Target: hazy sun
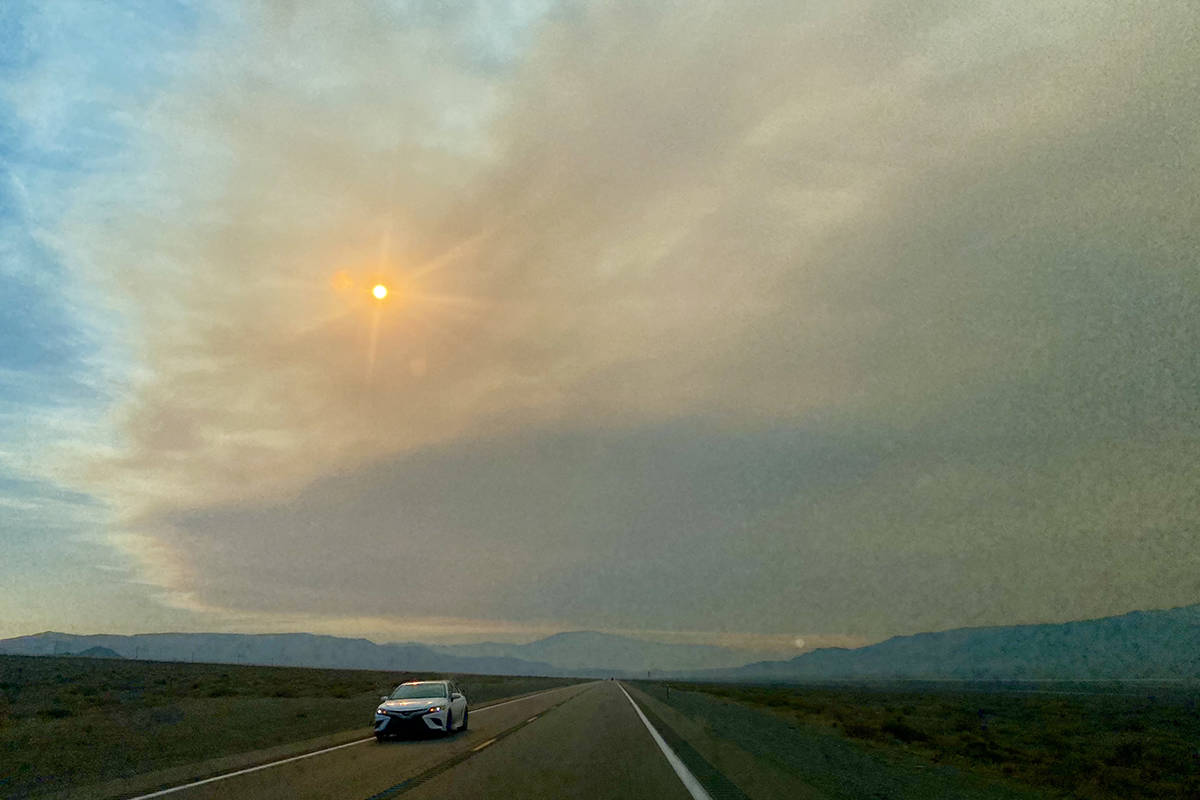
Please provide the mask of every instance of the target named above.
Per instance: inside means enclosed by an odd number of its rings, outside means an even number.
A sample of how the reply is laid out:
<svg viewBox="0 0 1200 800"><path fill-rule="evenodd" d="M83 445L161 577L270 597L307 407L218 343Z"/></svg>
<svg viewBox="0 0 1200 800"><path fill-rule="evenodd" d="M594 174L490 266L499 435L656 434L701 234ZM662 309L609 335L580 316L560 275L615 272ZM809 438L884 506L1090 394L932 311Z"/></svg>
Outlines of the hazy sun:
<svg viewBox="0 0 1200 800"><path fill-rule="evenodd" d="M388 288L382 284L376 284L371 291L374 297L381 300L385 298L388 294Z"/></svg>

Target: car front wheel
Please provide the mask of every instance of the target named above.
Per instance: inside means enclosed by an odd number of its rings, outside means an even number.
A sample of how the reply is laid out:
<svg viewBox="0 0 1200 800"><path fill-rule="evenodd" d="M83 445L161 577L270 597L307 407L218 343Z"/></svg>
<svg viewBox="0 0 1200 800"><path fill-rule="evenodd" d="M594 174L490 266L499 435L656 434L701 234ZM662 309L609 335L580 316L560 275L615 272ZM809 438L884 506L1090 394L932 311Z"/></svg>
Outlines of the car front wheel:
<svg viewBox="0 0 1200 800"><path fill-rule="evenodd" d="M465 732L468 728L469 714L469 709L464 709L464 714L461 725L460 730Z"/></svg>
<svg viewBox="0 0 1200 800"><path fill-rule="evenodd" d="M453 733L453 715L451 711L447 713L445 733L448 736Z"/></svg>

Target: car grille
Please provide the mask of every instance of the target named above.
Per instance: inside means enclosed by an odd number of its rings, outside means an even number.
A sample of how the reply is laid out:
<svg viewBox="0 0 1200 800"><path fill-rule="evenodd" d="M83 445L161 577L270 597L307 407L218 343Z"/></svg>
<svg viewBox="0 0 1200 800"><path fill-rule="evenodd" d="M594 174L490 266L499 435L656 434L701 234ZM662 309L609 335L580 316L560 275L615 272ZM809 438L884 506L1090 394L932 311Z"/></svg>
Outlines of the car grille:
<svg viewBox="0 0 1200 800"><path fill-rule="evenodd" d="M427 709L423 708L419 709L399 711L393 710L387 710L385 713L389 716L404 719L410 719L428 713Z"/></svg>

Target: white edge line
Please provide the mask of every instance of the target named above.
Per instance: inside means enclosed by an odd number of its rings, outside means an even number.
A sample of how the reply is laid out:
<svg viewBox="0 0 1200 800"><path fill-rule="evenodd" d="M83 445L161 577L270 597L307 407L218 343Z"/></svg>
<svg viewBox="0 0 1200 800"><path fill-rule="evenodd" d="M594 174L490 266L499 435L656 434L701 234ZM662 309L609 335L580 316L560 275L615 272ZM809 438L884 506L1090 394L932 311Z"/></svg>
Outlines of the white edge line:
<svg viewBox="0 0 1200 800"><path fill-rule="evenodd" d="M256 766L182 785L135 797L129 800L147 800L179 791L246 774L340 749L364 743L373 740L374 736L350 742L273 762Z"/></svg>
<svg viewBox="0 0 1200 800"><path fill-rule="evenodd" d="M496 741L496 738L494 737L472 748L472 753L483 749L492 744Z"/></svg>
<svg viewBox="0 0 1200 800"><path fill-rule="evenodd" d="M374 740L373 736L268 763L228 773L134 797L127 800L148 800L191 788L262 770L337 750L369 742ZM571 684L509 700L476 708L477 713L494 708L534 698L549 693L579 685Z"/></svg>
<svg viewBox="0 0 1200 800"><path fill-rule="evenodd" d="M711 797L695 777L677 756L646 717L640 708L621 684L618 681L618 686L629 701L658 746L694 800L712 800Z"/></svg>

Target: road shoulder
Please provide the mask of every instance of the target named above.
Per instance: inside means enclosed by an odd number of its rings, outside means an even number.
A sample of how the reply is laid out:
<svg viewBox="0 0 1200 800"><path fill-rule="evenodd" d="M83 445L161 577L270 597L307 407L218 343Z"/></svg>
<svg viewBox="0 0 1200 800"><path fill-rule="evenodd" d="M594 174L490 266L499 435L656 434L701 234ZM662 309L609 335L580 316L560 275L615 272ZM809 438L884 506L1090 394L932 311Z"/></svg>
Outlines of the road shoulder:
<svg viewBox="0 0 1200 800"><path fill-rule="evenodd" d="M716 772L732 785L735 792L750 800L771 800L782 796L800 800L828 800L828 795L822 793L802 780L751 754L730 740L717 737L703 723L688 717L633 685L623 684L682 760L697 776L715 799L734 796L727 787L715 785L711 773Z"/></svg>
<svg viewBox="0 0 1200 800"><path fill-rule="evenodd" d="M370 727L365 726L310 739L275 746L259 750L225 756L87 786L74 788L46 796L46 800L103 800L107 798L124 797L151 792L165 787L178 785L350 743L370 737Z"/></svg>
<svg viewBox="0 0 1200 800"><path fill-rule="evenodd" d="M903 757L885 758L843 738L805 726L775 713L702 692L671 689L669 699L662 684L628 685L640 703L644 699L647 707L752 800L782 796L828 800L855 800L862 797L888 797L897 800L923 800L930 797L954 797L963 800L1031 800L1048 796L1028 787L995 783L956 768Z"/></svg>

